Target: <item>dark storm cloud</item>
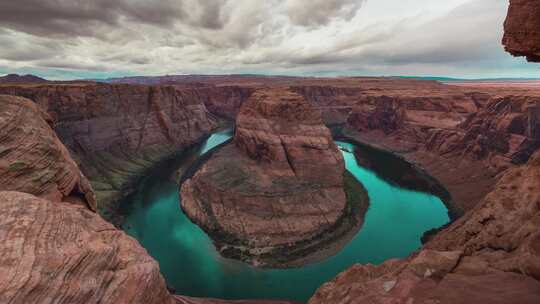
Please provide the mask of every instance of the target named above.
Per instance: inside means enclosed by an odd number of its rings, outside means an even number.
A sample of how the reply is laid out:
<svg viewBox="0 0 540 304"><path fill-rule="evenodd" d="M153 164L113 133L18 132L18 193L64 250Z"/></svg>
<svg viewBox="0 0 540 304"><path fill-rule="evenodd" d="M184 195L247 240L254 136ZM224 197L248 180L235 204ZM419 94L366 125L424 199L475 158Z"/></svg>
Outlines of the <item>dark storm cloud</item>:
<svg viewBox="0 0 540 304"><path fill-rule="evenodd" d="M225 0L216 0L214 1L204 1L200 4L202 8L202 12L196 22L191 22L192 24L200 26L204 28L213 29L219 29L223 28L225 20L222 14L222 10L224 3L225 5Z"/></svg>
<svg viewBox="0 0 540 304"><path fill-rule="evenodd" d="M287 13L293 24L305 26L319 26L328 24L331 21L335 19L342 19L347 20L352 18L365 0L312 0L308 1L302 0L287 0Z"/></svg>
<svg viewBox="0 0 540 304"><path fill-rule="evenodd" d="M180 0L163 0L157 1L135 0L3 0L0 3L0 26L36 35L55 36L92 36L108 27L110 29L121 27L123 22L133 22L158 26L166 30L177 22L189 24L199 27L216 29L223 26L220 16L222 0L199 2ZM193 19L194 11L199 11L198 15Z"/></svg>
<svg viewBox="0 0 540 304"><path fill-rule="evenodd" d="M55 74L70 77L79 71L83 75L161 74L186 73L310 73L314 71L342 73L355 70L397 74L434 67L443 73L451 67L468 65L473 69L496 65L507 57L500 45L502 26L508 0L453 0L439 1L417 0L133 0L0 0L0 66L8 67L3 71L64 71Z"/></svg>

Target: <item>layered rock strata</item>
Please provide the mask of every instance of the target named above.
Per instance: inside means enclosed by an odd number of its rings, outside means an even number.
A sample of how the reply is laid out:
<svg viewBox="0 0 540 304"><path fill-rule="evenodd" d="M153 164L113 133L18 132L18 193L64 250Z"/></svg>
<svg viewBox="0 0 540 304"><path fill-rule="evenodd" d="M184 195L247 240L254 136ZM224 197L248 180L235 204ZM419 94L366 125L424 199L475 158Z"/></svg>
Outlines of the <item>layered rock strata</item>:
<svg viewBox="0 0 540 304"><path fill-rule="evenodd" d="M398 97L379 97L375 106L356 106L349 115L344 134L357 140L399 153L412 162L417 163L446 186L453 198L453 204L465 211L469 210L489 192L496 181L498 174L515 165L526 163L530 156L539 146L535 131L540 98L536 96L515 96L492 97L480 100L476 96L478 110L472 111L456 108L433 110L435 103L426 101L414 106Z"/></svg>
<svg viewBox="0 0 540 304"><path fill-rule="evenodd" d="M332 233L342 234L351 229L350 208L344 188L344 164L342 156L332 139L330 132L323 124L320 115L299 95L285 89L257 90L239 113L233 142L214 153L192 178L182 185L182 207L190 218L208 232L224 255L241 259L256 265L282 267L315 251L317 244L327 242L333 237Z"/></svg>
<svg viewBox="0 0 540 304"><path fill-rule="evenodd" d="M323 285L311 299L309 304L324 303L497 303L538 303L540 299L540 211L540 194L538 190L540 183L540 152L536 152L526 165L510 169L501 177L494 190L474 209L440 233L419 252L405 260L390 260L379 266L367 265L357 265L340 274L332 281Z"/></svg>
<svg viewBox="0 0 540 304"><path fill-rule="evenodd" d="M526 56L528 61L540 62L540 0L510 0L507 18L504 24L505 32L503 39L506 51L515 56Z"/></svg>
<svg viewBox="0 0 540 304"><path fill-rule="evenodd" d="M157 264L135 240L103 219L95 211L95 197L92 189L48 123L52 121L47 113L41 110L34 102L20 97L0 95L0 214L0 271L0 303L154 303L158 304L175 303L238 303L235 301L224 301L173 296L169 292ZM257 301L240 301L239 303L257 303Z"/></svg>
<svg viewBox="0 0 540 304"><path fill-rule="evenodd" d="M20 97L0 95L0 214L0 268L2 272L0 279L0 303L173 303L156 263L136 241L104 220L96 212L95 196L91 187L49 125L50 117L33 102Z"/></svg>
<svg viewBox="0 0 540 304"><path fill-rule="evenodd" d="M0 268L2 272L0 279L0 302L5 303L152 303L166 304L175 302L167 290L157 264L135 240L105 221L98 215L81 206L64 203L56 203L24 193L16 192L0 192L0 229Z"/></svg>
<svg viewBox="0 0 540 304"><path fill-rule="evenodd" d="M0 95L0 191L9 190L30 193L55 202L68 201L88 206L92 210L96 210L97 206L96 198L88 180L80 171L67 150L57 137L49 124L52 123L50 116L39 108L36 104L26 98L4 95Z"/></svg>
<svg viewBox="0 0 540 304"><path fill-rule="evenodd" d="M113 85L86 83L66 85L7 86L0 87L0 92L27 97L47 112L54 122L54 128L61 140L67 147L91 182L98 197L100 213L111 220L117 213L118 201L132 192L139 178L158 162L197 142L217 126L216 122L208 112L197 92L189 89L181 90L169 86L153 87L130 85Z"/></svg>

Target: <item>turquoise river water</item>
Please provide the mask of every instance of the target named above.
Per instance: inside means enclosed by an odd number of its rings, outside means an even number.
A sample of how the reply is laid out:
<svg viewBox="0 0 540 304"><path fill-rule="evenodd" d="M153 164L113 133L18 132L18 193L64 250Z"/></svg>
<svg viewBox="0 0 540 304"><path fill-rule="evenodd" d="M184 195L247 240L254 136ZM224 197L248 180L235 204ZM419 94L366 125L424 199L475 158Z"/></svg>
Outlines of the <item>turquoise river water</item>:
<svg viewBox="0 0 540 304"><path fill-rule="evenodd" d="M234 299L284 299L300 301L306 301L318 287L355 263L366 263L379 264L390 258L405 257L422 246L420 239L425 231L445 225L449 220L447 209L439 198L430 194L406 190L382 179L374 172L360 166L351 152L359 148L349 143L337 141L345 158L346 167L367 189L370 199L370 206L366 214L364 225L355 237L336 255L318 263L298 268L282 270L274 269L257 269L240 262L222 258L215 249L209 237L186 217L179 206L179 187L169 178L176 167L171 165L147 178L141 183L139 192L132 197L125 212L124 230L136 238L159 263L161 271L170 287L174 289L176 293L189 296ZM231 137L231 132L215 132L195 153L202 155Z"/></svg>

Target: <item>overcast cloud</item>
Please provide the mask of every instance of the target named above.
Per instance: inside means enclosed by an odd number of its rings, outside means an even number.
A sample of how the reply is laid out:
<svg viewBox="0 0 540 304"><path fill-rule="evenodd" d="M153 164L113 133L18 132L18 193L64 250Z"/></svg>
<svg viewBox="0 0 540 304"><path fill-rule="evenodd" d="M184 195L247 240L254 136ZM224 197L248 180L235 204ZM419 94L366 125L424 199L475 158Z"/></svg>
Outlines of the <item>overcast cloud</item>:
<svg viewBox="0 0 540 304"><path fill-rule="evenodd" d="M500 43L508 0L306 0L162 0L18 0L0 2L0 73L32 73L58 79L131 75L246 73L301 75L434 75L464 77L540 77L539 67L505 53Z"/></svg>

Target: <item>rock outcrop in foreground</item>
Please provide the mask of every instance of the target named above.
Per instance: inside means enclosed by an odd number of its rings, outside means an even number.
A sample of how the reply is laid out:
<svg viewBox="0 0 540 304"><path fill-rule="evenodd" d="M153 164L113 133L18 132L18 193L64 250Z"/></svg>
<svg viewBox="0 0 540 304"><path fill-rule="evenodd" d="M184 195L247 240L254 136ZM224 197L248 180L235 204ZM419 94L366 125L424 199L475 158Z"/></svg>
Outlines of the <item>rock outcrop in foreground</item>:
<svg viewBox="0 0 540 304"><path fill-rule="evenodd" d="M51 119L32 101L19 97L0 95L0 215L0 303L173 303L156 263L136 241L104 220L96 212L95 196L91 187L47 122Z"/></svg>
<svg viewBox="0 0 540 304"><path fill-rule="evenodd" d="M80 172L78 167L56 135L49 124L51 120L50 116L39 108L35 103L27 99L8 95L0 95L0 191L10 190L31 193L55 202L68 201L87 205L92 210L96 211L96 198L86 177Z"/></svg>
<svg viewBox="0 0 540 304"><path fill-rule="evenodd" d="M379 266L367 265L357 265L344 272L332 281L323 285L309 302L310 304L323 303L449 303L540 303L540 195L540 152L536 152L526 165L510 169L504 173L494 189L478 206L440 233L418 253L405 260L390 260Z"/></svg>
<svg viewBox="0 0 540 304"><path fill-rule="evenodd" d="M239 113L233 142L214 153L195 175L182 186L182 206L188 216L209 233L224 256L239 258L256 265L282 267L313 253L316 246L350 230L352 225L349 218L350 212L344 189L344 164L342 156L332 139L330 131L324 126L319 112L315 111L301 96L285 89L268 89L255 92Z"/></svg>
<svg viewBox="0 0 540 304"><path fill-rule="evenodd" d="M510 0L510 4L506 21L505 22L505 32L503 42L507 51L515 56L526 56L528 61L540 62L540 0Z"/></svg>
<svg viewBox="0 0 540 304"><path fill-rule="evenodd" d="M81 206L65 203L56 203L27 194L18 192L0 192L0 241L2 245L0 249L0 303L154 303L159 304L174 303L160 274L158 265L135 240L105 221L97 214Z"/></svg>

